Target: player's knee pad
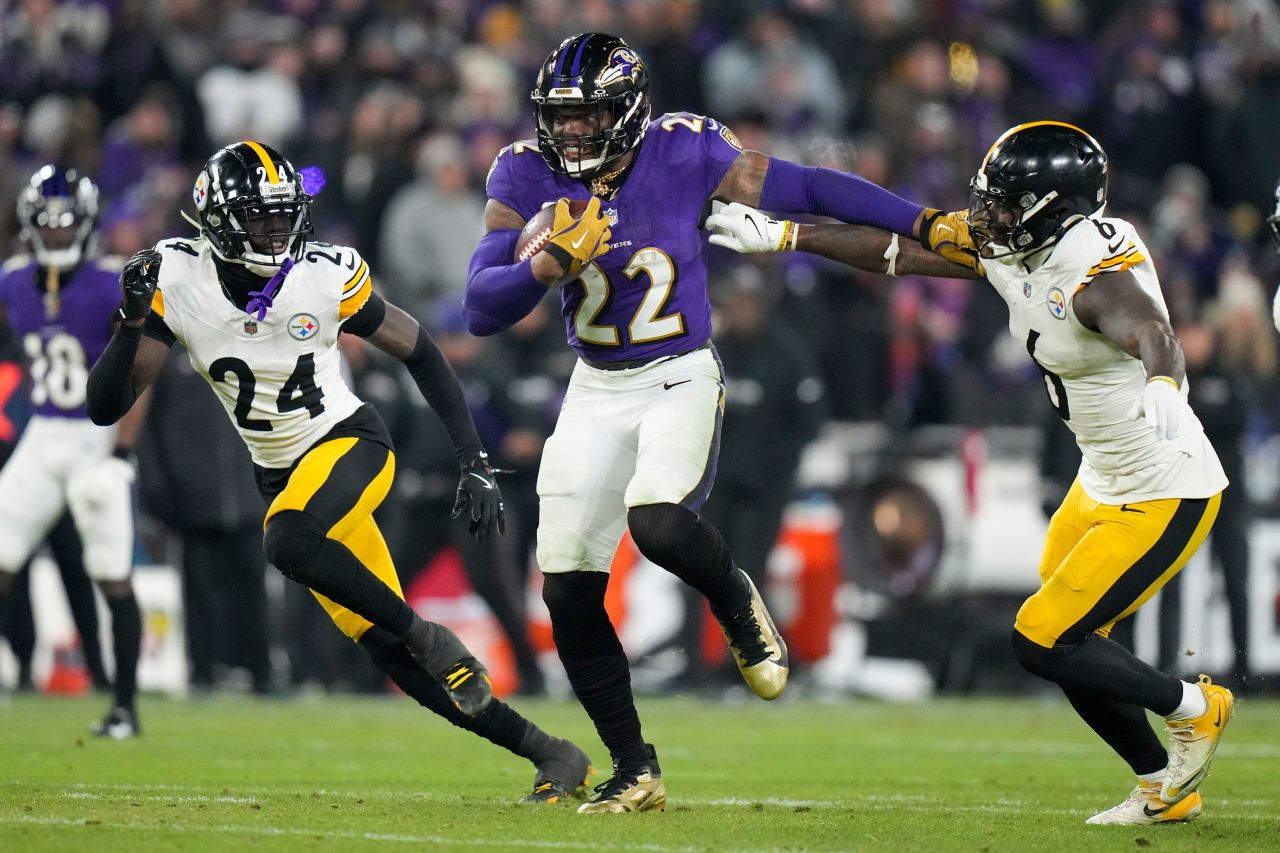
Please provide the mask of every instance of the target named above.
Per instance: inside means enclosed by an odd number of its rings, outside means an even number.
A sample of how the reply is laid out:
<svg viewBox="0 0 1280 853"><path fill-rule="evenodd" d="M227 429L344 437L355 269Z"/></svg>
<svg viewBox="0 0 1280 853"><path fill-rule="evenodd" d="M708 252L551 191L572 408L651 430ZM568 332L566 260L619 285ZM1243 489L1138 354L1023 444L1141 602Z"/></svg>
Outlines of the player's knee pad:
<svg viewBox="0 0 1280 853"><path fill-rule="evenodd" d="M309 568L318 555L326 537L325 532L318 521L307 513L295 510L286 510L276 514L267 523L263 539L264 552L268 560L286 577L304 584L308 584Z"/></svg>
<svg viewBox="0 0 1280 853"><path fill-rule="evenodd" d="M609 626L608 617L604 607L604 598L609 576L600 572L583 571L545 575L542 594L551 618L554 638L561 652L578 645L590 643L602 626Z"/></svg>
<svg viewBox="0 0 1280 853"><path fill-rule="evenodd" d="M691 539L696 533L699 521L697 513L676 504L668 503L657 503L632 507L628 511L628 526L637 548L647 559L662 567L670 569L683 563L682 556Z"/></svg>
<svg viewBox="0 0 1280 853"><path fill-rule="evenodd" d="M1064 657L1064 651L1058 647L1047 648L1028 638L1016 629L1012 633L1012 644L1015 657L1023 668L1033 674L1050 681L1057 681L1057 663Z"/></svg>

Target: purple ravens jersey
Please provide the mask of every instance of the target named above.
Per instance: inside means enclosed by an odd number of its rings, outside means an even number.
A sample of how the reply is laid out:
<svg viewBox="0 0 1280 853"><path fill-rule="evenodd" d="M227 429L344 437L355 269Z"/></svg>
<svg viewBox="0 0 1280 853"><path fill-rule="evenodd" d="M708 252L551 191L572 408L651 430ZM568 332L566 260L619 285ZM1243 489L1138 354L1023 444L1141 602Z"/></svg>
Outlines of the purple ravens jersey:
<svg viewBox="0 0 1280 853"><path fill-rule="evenodd" d="M45 289L37 285L37 274L42 272L33 261L6 270L0 281L0 299L10 328L20 344L31 380L32 412L37 415L86 419L85 403L88 369L99 357L109 342L113 316L120 302L119 267L104 258L84 262L59 283L57 300L47 300Z"/></svg>
<svg viewBox="0 0 1280 853"><path fill-rule="evenodd" d="M562 305L569 342L587 361L604 363L657 358L696 350L710 339L711 327L704 234L699 227L705 204L741 151L733 132L712 118L675 112L651 122L636 155L634 166L618 192L600 207L610 221L610 250L585 267L578 280L562 288ZM588 200L591 194L585 184L550 170L534 141L523 141L504 148L495 161L487 182L487 196L507 205L527 219L558 198Z"/></svg>

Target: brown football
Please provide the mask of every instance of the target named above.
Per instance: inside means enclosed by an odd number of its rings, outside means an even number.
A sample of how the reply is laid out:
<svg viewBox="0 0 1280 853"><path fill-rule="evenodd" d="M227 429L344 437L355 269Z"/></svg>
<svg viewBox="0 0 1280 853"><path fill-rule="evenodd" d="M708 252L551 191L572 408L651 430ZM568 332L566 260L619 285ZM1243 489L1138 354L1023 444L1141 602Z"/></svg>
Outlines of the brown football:
<svg viewBox="0 0 1280 853"><path fill-rule="evenodd" d="M539 211L527 221L518 238L515 250L514 261L520 262L532 257L543 249L552 236L555 205L550 204ZM569 213L577 220L589 203L581 200L569 200Z"/></svg>

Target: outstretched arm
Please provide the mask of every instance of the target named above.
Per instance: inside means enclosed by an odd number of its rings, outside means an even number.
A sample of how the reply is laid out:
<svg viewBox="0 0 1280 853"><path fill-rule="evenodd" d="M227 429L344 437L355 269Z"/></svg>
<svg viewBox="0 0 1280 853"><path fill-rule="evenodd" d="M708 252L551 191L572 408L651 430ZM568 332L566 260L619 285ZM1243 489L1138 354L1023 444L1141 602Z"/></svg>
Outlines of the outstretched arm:
<svg viewBox="0 0 1280 853"><path fill-rule="evenodd" d="M906 200L859 176L831 169L807 167L749 150L743 152L731 166L712 194L713 200L735 202L781 213L824 215L850 223L869 225L911 237L918 237L921 226L930 210Z"/></svg>
<svg viewBox="0 0 1280 853"><path fill-rule="evenodd" d="M975 266L955 263L927 249L918 242L878 228L858 225L799 225L788 220L776 220L757 210L741 204L715 205L716 211L704 223L711 233L710 242L743 253L799 250L828 258L865 271L891 275L912 274L971 279L981 277Z"/></svg>
<svg viewBox="0 0 1280 853"><path fill-rule="evenodd" d="M470 531L481 539L488 539L495 524L500 534L506 531L502 499L461 386L454 371L429 335L412 316L374 294L364 306L347 320L344 331L363 336L372 344L403 363L426 400L443 422L454 445L461 469L459 488L453 513L455 518L469 510Z"/></svg>

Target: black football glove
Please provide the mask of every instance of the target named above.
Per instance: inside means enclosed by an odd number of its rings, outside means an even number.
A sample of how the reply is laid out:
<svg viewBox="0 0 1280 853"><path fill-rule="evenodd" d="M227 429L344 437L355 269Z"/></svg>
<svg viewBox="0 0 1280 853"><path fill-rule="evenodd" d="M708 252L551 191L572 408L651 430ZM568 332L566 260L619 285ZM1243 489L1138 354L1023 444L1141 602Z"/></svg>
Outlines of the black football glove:
<svg viewBox="0 0 1280 853"><path fill-rule="evenodd" d="M135 253L126 263L121 273L120 280L122 298L119 312L122 319L126 321L137 321L145 319L151 311L152 302L157 287L162 256L152 248Z"/></svg>
<svg viewBox="0 0 1280 853"><path fill-rule="evenodd" d="M452 517L456 519L469 510L468 521L468 531L481 541L489 539L496 524L499 534L505 534L504 504L495 477L495 470L489 466L487 453L480 451L463 463Z"/></svg>

